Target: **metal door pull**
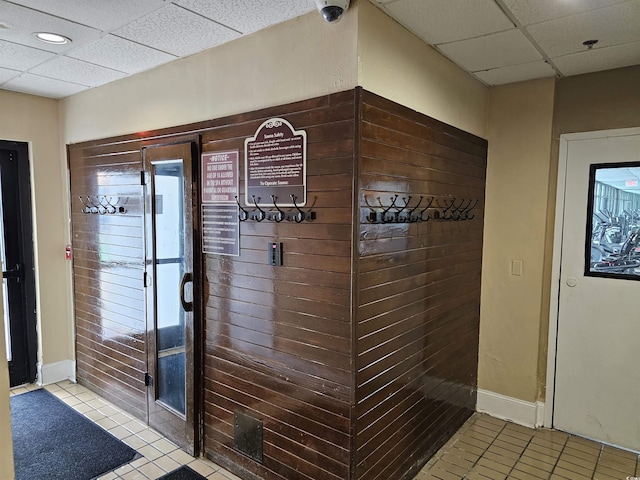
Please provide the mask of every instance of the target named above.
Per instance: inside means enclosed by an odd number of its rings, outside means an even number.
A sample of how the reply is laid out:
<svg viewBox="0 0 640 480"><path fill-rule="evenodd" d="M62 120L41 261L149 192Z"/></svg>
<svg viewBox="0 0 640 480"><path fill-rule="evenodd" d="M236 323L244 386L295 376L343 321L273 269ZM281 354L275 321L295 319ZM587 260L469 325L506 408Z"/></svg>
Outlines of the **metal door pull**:
<svg viewBox="0 0 640 480"><path fill-rule="evenodd" d="M187 312L191 312L193 309L193 302L187 302L185 299L185 288L186 284L193 281L193 276L191 272L185 272L182 278L180 285L180 299L183 309Z"/></svg>

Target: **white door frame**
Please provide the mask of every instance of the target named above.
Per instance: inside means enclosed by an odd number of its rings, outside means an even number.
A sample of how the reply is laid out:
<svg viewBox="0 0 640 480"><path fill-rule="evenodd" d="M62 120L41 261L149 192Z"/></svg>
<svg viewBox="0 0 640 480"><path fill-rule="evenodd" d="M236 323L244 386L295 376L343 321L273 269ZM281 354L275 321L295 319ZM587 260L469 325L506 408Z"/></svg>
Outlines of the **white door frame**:
<svg viewBox="0 0 640 480"><path fill-rule="evenodd" d="M605 130L565 134L560 136L555 218L550 303L548 346L544 424L548 428L553 427L553 418L555 383L556 355L558 324L561 264L564 216L565 200L565 193L569 142L602 138L636 135L640 135L640 128L624 128L626 129Z"/></svg>

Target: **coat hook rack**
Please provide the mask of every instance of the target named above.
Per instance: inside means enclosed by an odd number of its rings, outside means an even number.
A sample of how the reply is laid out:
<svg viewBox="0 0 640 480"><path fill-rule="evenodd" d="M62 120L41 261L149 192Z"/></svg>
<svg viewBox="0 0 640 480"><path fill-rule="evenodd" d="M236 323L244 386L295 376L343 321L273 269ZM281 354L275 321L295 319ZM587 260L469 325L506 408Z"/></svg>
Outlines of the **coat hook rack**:
<svg viewBox="0 0 640 480"><path fill-rule="evenodd" d="M263 210L259 205L260 197L252 196L252 201L255 208L250 211L242 206L238 196L234 197L238 207L238 219L243 222L249 220L260 222L264 220L272 221L278 223L285 221L293 221L296 223L301 223L305 221L312 221L316 219L316 213L312 211L303 211L297 203L297 197L291 193L290 197L295 209L285 211L278 203L278 197L271 194L271 202L274 206L268 211Z"/></svg>
<svg viewBox="0 0 640 480"><path fill-rule="evenodd" d="M85 214L101 214L99 215L122 213L126 213L125 207L119 204L123 199L120 197L114 197L101 195L95 196L90 196L86 195L84 200L82 196L77 196L83 206L81 212ZM126 197L122 203L126 203Z"/></svg>
<svg viewBox="0 0 640 480"><path fill-rule="evenodd" d="M475 214L471 213L479 203L479 199L449 197L449 196L438 198L431 196L425 201L426 195L420 195L417 202L412 204L413 195L400 198L402 203L398 202L399 194L391 196L387 205L383 204L380 197L376 198L378 206L371 206L365 195L365 202L371 211L366 217L367 221L374 224L393 223L407 223L426 222L430 220L447 221L461 221L474 219Z"/></svg>

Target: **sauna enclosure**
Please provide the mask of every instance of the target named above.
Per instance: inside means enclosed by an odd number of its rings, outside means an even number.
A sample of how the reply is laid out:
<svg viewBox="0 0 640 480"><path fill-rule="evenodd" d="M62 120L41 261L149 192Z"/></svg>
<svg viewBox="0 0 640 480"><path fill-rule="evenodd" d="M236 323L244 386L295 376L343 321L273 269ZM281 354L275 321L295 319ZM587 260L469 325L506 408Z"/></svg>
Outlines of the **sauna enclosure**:
<svg viewBox="0 0 640 480"><path fill-rule="evenodd" d="M486 141L358 88L344 92L216 120L68 146L74 262L77 381L169 436L191 453L201 453L245 479L294 480L380 480L412 478L426 461L473 412L476 400L479 307L486 152ZM254 136L260 124L279 117L306 134L307 203L303 208L256 205L244 196L244 141ZM239 225L239 256L202 253L203 221L201 163L203 153L239 151ZM282 264L272 265L272 247L281 247ZM163 290L161 277L180 285ZM178 315L180 328L163 318ZM174 227L161 223L174 214ZM277 221L279 207L286 219Z"/></svg>

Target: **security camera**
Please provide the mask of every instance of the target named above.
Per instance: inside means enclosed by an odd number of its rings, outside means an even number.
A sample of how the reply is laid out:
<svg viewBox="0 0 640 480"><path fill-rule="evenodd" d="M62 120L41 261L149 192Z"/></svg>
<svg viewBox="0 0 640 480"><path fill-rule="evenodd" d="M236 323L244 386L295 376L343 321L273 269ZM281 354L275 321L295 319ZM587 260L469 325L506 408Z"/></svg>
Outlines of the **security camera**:
<svg viewBox="0 0 640 480"><path fill-rule="evenodd" d="M325 20L330 23L334 23L340 20L344 12L348 11L350 0L315 0L318 11L320 12Z"/></svg>

